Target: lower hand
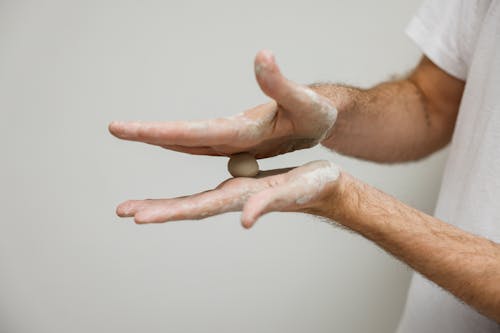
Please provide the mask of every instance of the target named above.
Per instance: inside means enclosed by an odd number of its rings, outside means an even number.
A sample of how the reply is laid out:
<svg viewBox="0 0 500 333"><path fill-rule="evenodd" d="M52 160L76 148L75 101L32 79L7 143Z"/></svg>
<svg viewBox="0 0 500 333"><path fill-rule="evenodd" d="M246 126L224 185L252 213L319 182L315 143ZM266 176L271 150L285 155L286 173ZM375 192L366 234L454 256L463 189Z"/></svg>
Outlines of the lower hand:
<svg viewBox="0 0 500 333"><path fill-rule="evenodd" d="M166 199L131 200L120 204L117 208L117 214L121 217L134 217L135 223L156 223L179 220L196 220L232 211L242 211L241 222L246 229L252 227L260 216L272 211L318 213L325 201L330 201L335 192L338 191L340 172L339 167L328 161L315 161L296 168L265 171L261 171L256 178L248 178L244 177L228 179L212 190L188 196Z"/></svg>

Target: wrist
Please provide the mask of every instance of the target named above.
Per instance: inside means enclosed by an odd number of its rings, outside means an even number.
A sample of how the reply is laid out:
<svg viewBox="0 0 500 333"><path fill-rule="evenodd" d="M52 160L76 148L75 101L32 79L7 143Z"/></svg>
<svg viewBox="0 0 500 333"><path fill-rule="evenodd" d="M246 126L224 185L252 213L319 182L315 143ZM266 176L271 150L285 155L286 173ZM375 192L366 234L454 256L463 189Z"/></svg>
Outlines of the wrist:
<svg viewBox="0 0 500 333"><path fill-rule="evenodd" d="M366 236L377 231L372 229L376 226L366 222L372 221L370 210L366 208L372 204L377 205L376 198L380 192L345 172L341 171L340 175L334 184L325 187L320 199L312 214L332 220L354 231ZM377 213L383 214L384 212L377 209Z"/></svg>
<svg viewBox="0 0 500 333"><path fill-rule="evenodd" d="M320 95L328 99L331 104L337 109L337 116L335 122L333 123L323 139L320 143L329 148L333 148L333 143L335 142L335 138L349 125L349 117L350 111L354 110L357 98L357 97L361 91L359 89L347 86L334 84L328 84L315 83L308 87Z"/></svg>
<svg viewBox="0 0 500 333"><path fill-rule="evenodd" d="M318 197L314 205L308 209L307 213L331 219L343 224L345 224L340 221L344 221L346 216L348 216L350 210L348 206L349 200L347 194L353 180L353 177L341 170L338 177L335 181L328 184L324 187L321 193Z"/></svg>

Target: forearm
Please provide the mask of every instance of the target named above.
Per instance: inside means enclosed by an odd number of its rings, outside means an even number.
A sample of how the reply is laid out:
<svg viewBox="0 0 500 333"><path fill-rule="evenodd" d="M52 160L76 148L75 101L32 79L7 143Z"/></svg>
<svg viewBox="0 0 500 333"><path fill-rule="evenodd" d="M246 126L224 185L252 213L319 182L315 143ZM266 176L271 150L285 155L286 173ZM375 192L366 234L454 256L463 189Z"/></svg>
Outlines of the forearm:
<svg viewBox="0 0 500 333"><path fill-rule="evenodd" d="M386 82L369 89L362 89L332 84L314 84L310 88L331 100L338 110L338 117L329 135L321 144L340 153L379 162L398 162L419 159L445 146L451 138L464 86L464 82L450 76L424 57L414 71L405 79Z"/></svg>
<svg viewBox="0 0 500 333"><path fill-rule="evenodd" d="M331 196L319 214L335 220L371 240L428 278L486 315L500 322L500 245L481 237L470 234L410 207L342 172L336 196Z"/></svg>
<svg viewBox="0 0 500 333"><path fill-rule="evenodd" d="M315 91L331 99L338 109L338 117L330 136L321 143L325 146L343 154L380 162L397 162L418 159L431 153L445 145L451 133L443 133L437 113L431 113L419 89L409 80L383 83L370 89L364 90L351 87L335 85L312 85Z"/></svg>

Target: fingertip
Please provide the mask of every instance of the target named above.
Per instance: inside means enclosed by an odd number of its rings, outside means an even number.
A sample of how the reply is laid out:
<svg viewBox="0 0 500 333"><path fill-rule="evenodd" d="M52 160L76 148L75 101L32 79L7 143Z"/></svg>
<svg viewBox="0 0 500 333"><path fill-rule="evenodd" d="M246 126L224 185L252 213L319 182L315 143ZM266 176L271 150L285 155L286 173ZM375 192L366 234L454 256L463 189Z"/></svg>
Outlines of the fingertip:
<svg viewBox="0 0 500 333"><path fill-rule="evenodd" d="M247 229L251 228L262 215L266 213L269 201L269 192L264 191L255 195L251 196L244 205L241 217L241 223L243 227Z"/></svg>
<svg viewBox="0 0 500 333"><path fill-rule="evenodd" d="M108 131L114 136L120 139L127 139L131 138L135 135L137 135L137 131L140 126L141 125L137 122L132 122L112 121L108 126Z"/></svg>
<svg viewBox="0 0 500 333"><path fill-rule="evenodd" d="M123 202L117 206L116 210L116 214L120 217L129 217L133 216L138 207L137 205L138 201L134 200L128 200L124 202Z"/></svg>
<svg viewBox="0 0 500 333"><path fill-rule="evenodd" d="M255 223L258 218L259 217L254 217L248 216L249 215L244 213L242 214L241 223L242 227L246 229L250 229Z"/></svg>
<svg viewBox="0 0 500 333"><path fill-rule="evenodd" d="M268 49L262 49L258 51L257 55L259 56L266 57L270 59L273 59L274 57L274 52L272 50Z"/></svg>
<svg viewBox="0 0 500 333"><path fill-rule="evenodd" d="M288 81L281 73L280 69L275 60L274 54L268 50L263 50L256 54L255 63L255 73L256 79L262 91L271 98L279 102L289 93L290 85Z"/></svg>
<svg viewBox="0 0 500 333"><path fill-rule="evenodd" d="M252 223L242 222L241 224L243 228L247 230L251 229L254 223Z"/></svg>
<svg viewBox="0 0 500 333"><path fill-rule="evenodd" d="M134 223L137 224L144 224L149 223L151 222L149 218L149 214L145 214L144 212L139 212L134 215Z"/></svg>
<svg viewBox="0 0 500 333"><path fill-rule="evenodd" d="M261 50L256 54L254 63L256 75L260 75L264 69L271 69L272 65L276 64L275 63L275 57L273 52L269 50L265 49L262 49L264 50Z"/></svg>
<svg viewBox="0 0 500 333"><path fill-rule="evenodd" d="M274 99L280 98L279 95L283 87L283 85L286 81L282 75L279 67L276 62L274 54L268 50L263 50L258 53L255 60L255 75L258 83L261 88L265 94Z"/></svg>
<svg viewBox="0 0 500 333"><path fill-rule="evenodd" d="M142 222L144 221L138 220L138 219L134 217L134 223L138 225L146 224L148 222Z"/></svg>
<svg viewBox="0 0 500 333"><path fill-rule="evenodd" d="M121 206L117 206L115 210L115 214L119 217L125 217L124 213L123 212L123 208L122 210Z"/></svg>
<svg viewBox="0 0 500 333"><path fill-rule="evenodd" d="M117 216L122 217L126 217L128 213L127 204L127 202L124 202L117 206L115 212Z"/></svg>
<svg viewBox="0 0 500 333"><path fill-rule="evenodd" d="M121 124L121 123L117 121L113 121L108 124L108 131L113 135L115 135L117 132Z"/></svg>

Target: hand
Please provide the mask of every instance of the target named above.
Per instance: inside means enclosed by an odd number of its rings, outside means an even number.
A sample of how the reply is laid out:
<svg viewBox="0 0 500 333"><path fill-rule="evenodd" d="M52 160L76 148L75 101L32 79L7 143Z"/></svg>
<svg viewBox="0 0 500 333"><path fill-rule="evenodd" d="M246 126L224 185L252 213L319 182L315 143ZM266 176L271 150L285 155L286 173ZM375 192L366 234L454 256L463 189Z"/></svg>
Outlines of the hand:
<svg viewBox="0 0 500 333"><path fill-rule="evenodd" d="M270 51L260 51L255 58L255 72L257 81L264 93L274 100L256 107L236 116L202 121L150 122L114 122L109 125L109 131L118 138L135 141L139 141L163 147L172 150L193 154L228 156L240 152L248 152L258 158L270 157L300 149L312 147L328 136L337 116L337 111L328 99L324 98L305 86L299 85L288 80L281 74L273 55Z"/></svg>
<svg viewBox="0 0 500 333"><path fill-rule="evenodd" d="M179 220L188 220L201 219L211 216L233 211L243 211L241 218L242 225L247 228L251 228L260 216L272 211L278 211L316 213L322 210L322 207L334 197L339 186L338 181L341 172L336 165L328 161L315 161L296 168L266 171L260 172L257 178L248 178L244 177L228 179L212 190L188 196L166 199L133 200L124 202L117 207L117 215L121 217L134 217L135 223L156 223Z"/></svg>

